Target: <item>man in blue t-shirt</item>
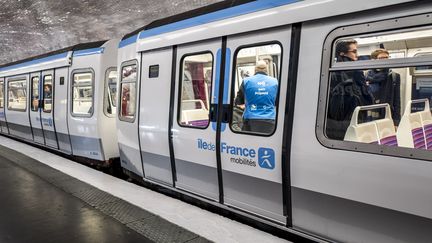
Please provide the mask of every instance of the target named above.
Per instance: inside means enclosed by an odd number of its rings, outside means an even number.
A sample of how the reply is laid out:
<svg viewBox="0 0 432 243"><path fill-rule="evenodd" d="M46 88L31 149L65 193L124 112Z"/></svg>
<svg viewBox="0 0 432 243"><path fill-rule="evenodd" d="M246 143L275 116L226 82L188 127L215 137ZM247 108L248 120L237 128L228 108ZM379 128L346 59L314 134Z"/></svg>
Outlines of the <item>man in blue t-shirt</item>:
<svg viewBox="0 0 432 243"><path fill-rule="evenodd" d="M273 132L275 126L276 112L276 106L275 104L278 91L278 80L267 75L267 63L262 60L257 62L255 69L255 75L244 79L236 97L235 102L236 105L244 110L243 117L244 120L242 130L247 131L269 134Z"/></svg>

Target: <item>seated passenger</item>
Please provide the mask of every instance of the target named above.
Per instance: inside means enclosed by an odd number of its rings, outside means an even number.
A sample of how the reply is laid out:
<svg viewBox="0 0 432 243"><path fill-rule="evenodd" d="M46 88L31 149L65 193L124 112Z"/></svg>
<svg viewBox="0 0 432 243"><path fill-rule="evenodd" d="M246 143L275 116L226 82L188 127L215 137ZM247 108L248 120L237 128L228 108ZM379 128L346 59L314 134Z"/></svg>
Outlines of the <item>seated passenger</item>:
<svg viewBox="0 0 432 243"><path fill-rule="evenodd" d="M273 132L275 126L276 112L275 105L278 89L278 80L267 75L267 63L262 60L257 62L255 69L256 72L254 76L246 78L243 81L238 92L235 103L241 108L244 109L242 131L248 131L269 134Z"/></svg>
<svg viewBox="0 0 432 243"><path fill-rule="evenodd" d="M326 133L329 138L334 139L343 140L351 119L352 113L357 106L373 105L373 97L366 86L364 73L360 70L348 70L346 71L331 72L330 83L330 91L326 129ZM335 49L336 61L338 62L357 61L358 56L357 51L357 42L354 40L344 40L338 42Z"/></svg>
<svg viewBox="0 0 432 243"><path fill-rule="evenodd" d="M381 69L373 69L369 70L366 77L366 81L368 85L368 87L374 98L374 103L387 103L390 105L393 121L394 119L395 126L398 126L401 117L400 112L400 75L392 70L387 68ZM371 53L371 59L389 59L389 52L384 49L378 49Z"/></svg>

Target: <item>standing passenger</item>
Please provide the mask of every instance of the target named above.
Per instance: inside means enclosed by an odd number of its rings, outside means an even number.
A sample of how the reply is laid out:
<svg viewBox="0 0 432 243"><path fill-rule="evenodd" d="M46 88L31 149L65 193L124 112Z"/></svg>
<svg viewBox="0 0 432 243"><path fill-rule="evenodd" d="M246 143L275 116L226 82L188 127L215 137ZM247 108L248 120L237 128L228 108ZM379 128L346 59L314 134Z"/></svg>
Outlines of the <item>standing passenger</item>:
<svg viewBox="0 0 432 243"><path fill-rule="evenodd" d="M329 138L343 140L354 110L358 106L373 105L373 97L366 86L364 73L360 70L348 70L346 71L331 72L330 89L330 93L328 109L328 117L326 127L326 133ZM337 42L336 47L335 54L337 62L342 62L357 61L358 57L357 42L354 40L344 40Z"/></svg>
<svg viewBox="0 0 432 243"><path fill-rule="evenodd" d="M374 103L378 104L381 103L387 103L390 105L393 121L394 119L395 126L398 126L400 119L400 75L387 68L382 69L373 69L368 71L366 79L370 90L374 97ZM389 52L384 49L378 49L371 53L371 59L389 59Z"/></svg>
<svg viewBox="0 0 432 243"><path fill-rule="evenodd" d="M243 118L244 120L242 130L247 131L269 134L273 132L275 126L276 112L275 105L278 89L278 80L267 75L267 63L262 60L257 62L255 69L255 75L244 79L242 84L239 90L235 101L236 105L244 109Z"/></svg>

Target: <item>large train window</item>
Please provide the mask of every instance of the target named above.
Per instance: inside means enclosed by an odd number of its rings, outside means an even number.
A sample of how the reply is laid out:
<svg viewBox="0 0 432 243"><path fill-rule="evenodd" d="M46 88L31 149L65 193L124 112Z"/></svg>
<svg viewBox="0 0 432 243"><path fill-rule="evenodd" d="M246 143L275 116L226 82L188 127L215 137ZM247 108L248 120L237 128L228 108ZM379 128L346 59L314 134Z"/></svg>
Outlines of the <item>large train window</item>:
<svg viewBox="0 0 432 243"><path fill-rule="evenodd" d="M181 68L179 102L178 124L182 126L200 128L206 128L209 124L209 115L210 95L212 83L212 79L213 55L210 53L200 53L202 54L187 55L182 58Z"/></svg>
<svg viewBox="0 0 432 243"><path fill-rule="evenodd" d="M371 152L397 154L401 156L427 158L426 150L432 150L432 117L430 104L432 97L432 27L410 27L408 23L430 23L425 16L413 16L406 18L417 19L410 21L397 21L393 20L367 24L371 33L362 33L364 25L358 25L340 28L330 33L326 41L323 53L322 81L324 87L321 88L319 112L324 120L318 120L317 129L317 135L321 142L329 147Z"/></svg>
<svg viewBox="0 0 432 243"><path fill-rule="evenodd" d="M4 108L4 82L2 81L0 81L0 108Z"/></svg>
<svg viewBox="0 0 432 243"><path fill-rule="evenodd" d="M120 87L121 91L120 96L120 108L119 119L123 121L134 122L135 118L136 110L136 99L137 91L136 93L137 77L137 65L135 61L134 64L130 64L126 63L121 69L121 80Z"/></svg>
<svg viewBox="0 0 432 243"><path fill-rule="evenodd" d="M90 69L83 70L74 70L72 76L73 83L72 84L72 115L75 116L91 117L93 113L93 94L94 72Z"/></svg>
<svg viewBox="0 0 432 243"><path fill-rule="evenodd" d="M27 93L27 82L24 78L23 80L19 80L9 81L8 84L8 109L11 110L20 111L24 111L26 110L27 98L26 91Z"/></svg>
<svg viewBox="0 0 432 243"><path fill-rule="evenodd" d="M276 130L277 105L276 103L278 95L280 75L281 49L281 44L270 44L251 46L241 48L236 51L235 60L234 80L232 90L232 117L230 126L232 131L240 133L247 133L263 135L270 135Z"/></svg>
<svg viewBox="0 0 432 243"><path fill-rule="evenodd" d="M52 75L47 75L43 77L43 112L50 113L51 113L52 109L53 99L53 88Z"/></svg>
<svg viewBox="0 0 432 243"><path fill-rule="evenodd" d="M39 105L39 77L32 77L31 82L31 110L34 111L38 111Z"/></svg>
<svg viewBox="0 0 432 243"><path fill-rule="evenodd" d="M106 72L105 88L104 97L104 113L108 116L110 116L116 114L117 96L117 72L116 68L109 68Z"/></svg>

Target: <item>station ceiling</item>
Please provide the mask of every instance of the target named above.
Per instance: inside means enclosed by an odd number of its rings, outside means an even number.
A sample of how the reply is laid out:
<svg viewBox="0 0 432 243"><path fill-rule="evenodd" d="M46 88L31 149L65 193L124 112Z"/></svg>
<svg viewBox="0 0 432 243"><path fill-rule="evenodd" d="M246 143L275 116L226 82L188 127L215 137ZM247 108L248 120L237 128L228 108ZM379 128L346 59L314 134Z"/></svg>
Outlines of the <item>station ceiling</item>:
<svg viewBox="0 0 432 243"><path fill-rule="evenodd" d="M116 38L120 38L126 34L144 26L157 19L163 18L221 1L222 0L102 0L0 0L0 65L71 46L80 43Z"/></svg>

